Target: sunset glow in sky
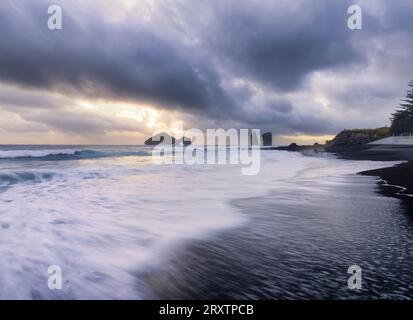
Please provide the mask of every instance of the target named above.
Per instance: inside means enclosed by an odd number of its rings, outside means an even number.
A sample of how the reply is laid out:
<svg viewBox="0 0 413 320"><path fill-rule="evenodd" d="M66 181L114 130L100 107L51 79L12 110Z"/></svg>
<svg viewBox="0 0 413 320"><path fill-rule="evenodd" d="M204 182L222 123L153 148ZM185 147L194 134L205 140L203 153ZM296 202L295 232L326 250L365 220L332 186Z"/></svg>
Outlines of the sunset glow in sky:
<svg viewBox="0 0 413 320"><path fill-rule="evenodd" d="M212 0L204 1L182 0L81 0L77 1L41 0L1 0L0 8L0 143L83 144L140 144L156 130L168 130L176 121L183 120L188 128L254 128L273 132L275 143L304 143L323 142L344 128L362 128L388 125L390 115L405 92L409 80L413 79L413 36L413 2L409 0L393 1L259 0ZM363 30L350 30L347 26L347 7L357 3L363 10ZM48 30L48 6L58 4L63 9L63 30Z"/></svg>

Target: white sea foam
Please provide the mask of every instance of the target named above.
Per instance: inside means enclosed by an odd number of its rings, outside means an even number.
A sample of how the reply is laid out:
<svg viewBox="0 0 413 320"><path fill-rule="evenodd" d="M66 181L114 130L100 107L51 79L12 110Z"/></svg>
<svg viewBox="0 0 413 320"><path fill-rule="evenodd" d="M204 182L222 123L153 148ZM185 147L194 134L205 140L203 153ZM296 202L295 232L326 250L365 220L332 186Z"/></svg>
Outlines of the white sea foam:
<svg viewBox="0 0 413 320"><path fill-rule="evenodd" d="M54 155L74 155L77 151L81 151L80 150L68 149L53 149L49 150L45 149L46 150L0 150L0 158L6 159L19 158L31 157L35 158L40 157L44 157Z"/></svg>
<svg viewBox="0 0 413 320"><path fill-rule="evenodd" d="M328 157L312 158L296 153L263 151L260 175L254 176L242 176L237 166L213 166L155 165L142 157L131 157L96 159L77 161L57 161L7 169L8 175L19 171L30 172L52 172L54 178L38 181L34 185L31 181L13 184L1 193L0 208L0 298L95 298L99 299L118 298L144 298L139 286L139 272L164 261L180 243L211 236L216 232L239 226L248 221L231 203L234 199L255 197L276 191L287 184L298 183L300 179L319 178L324 176L355 173L362 170L387 166L393 164L367 161L344 161ZM60 265L63 272L63 290L50 291L47 287L47 269L49 265ZM5 169L0 167L0 173L5 174ZM45 149L43 154L51 152Z"/></svg>

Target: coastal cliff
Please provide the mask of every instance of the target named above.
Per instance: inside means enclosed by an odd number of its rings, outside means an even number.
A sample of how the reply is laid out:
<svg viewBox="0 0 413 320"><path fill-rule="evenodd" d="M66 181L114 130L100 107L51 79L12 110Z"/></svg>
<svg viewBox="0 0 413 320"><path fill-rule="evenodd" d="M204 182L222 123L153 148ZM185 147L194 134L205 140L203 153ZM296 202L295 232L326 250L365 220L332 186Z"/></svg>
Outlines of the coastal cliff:
<svg viewBox="0 0 413 320"><path fill-rule="evenodd" d="M388 127L381 127L383 128L369 129L360 129L344 130L337 134L333 140L326 142L326 152L337 152L354 151L363 149L365 145L371 142L388 137L390 130Z"/></svg>
<svg viewBox="0 0 413 320"><path fill-rule="evenodd" d="M362 159L376 158L377 157L388 160L399 160L406 157L402 157L399 152L391 152L376 154L378 152L364 152L373 147L368 143L388 137L390 134L390 127L380 127L382 128L368 129L346 129L337 134L333 139L322 144L316 143L313 145L298 145L294 142L287 146L275 147L276 150L291 151L295 151L304 153L310 155L315 153L326 152L334 153L343 158Z"/></svg>

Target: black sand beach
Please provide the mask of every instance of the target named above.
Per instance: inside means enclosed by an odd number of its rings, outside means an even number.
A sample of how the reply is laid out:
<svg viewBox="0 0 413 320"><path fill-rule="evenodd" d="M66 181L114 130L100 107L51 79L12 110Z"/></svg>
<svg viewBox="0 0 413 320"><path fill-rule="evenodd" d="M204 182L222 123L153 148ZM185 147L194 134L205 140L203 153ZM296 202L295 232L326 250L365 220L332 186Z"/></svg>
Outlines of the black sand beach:
<svg viewBox="0 0 413 320"><path fill-rule="evenodd" d="M352 160L392 161L404 161L404 163L394 166L390 166L385 168L360 172L361 175L379 177L380 192L385 195L402 199L407 206L409 210L407 213L413 213L411 210L412 206L413 197L408 195L413 194L413 148L409 146L377 146L375 147L362 147L359 149L341 152L337 154L340 158Z"/></svg>
<svg viewBox="0 0 413 320"><path fill-rule="evenodd" d="M363 175L376 176L380 177L383 181L379 183L384 187L382 189L384 193L393 196L400 198L409 202L413 199L408 195L413 193L413 163L407 162L396 166L375 170L366 171L361 173ZM388 185L399 186L400 188L390 186L386 186Z"/></svg>
<svg viewBox="0 0 413 320"><path fill-rule="evenodd" d="M184 248L162 267L141 275L148 297L154 299L412 299L413 287L410 283L413 276L412 246L413 240L413 219L409 198L402 195L396 195L400 188L385 187L379 180L384 178L388 183L405 186L412 191L413 166L409 162L394 167L369 171L356 175L329 178L324 181L307 180L299 185L291 184L290 190L274 191L268 196L251 199L241 199L232 203L251 219L248 225L219 235L210 240L201 241ZM347 268L355 263L363 268L363 289L359 291L349 290L347 286ZM384 160L377 155L375 160ZM399 157L392 155L393 160Z"/></svg>

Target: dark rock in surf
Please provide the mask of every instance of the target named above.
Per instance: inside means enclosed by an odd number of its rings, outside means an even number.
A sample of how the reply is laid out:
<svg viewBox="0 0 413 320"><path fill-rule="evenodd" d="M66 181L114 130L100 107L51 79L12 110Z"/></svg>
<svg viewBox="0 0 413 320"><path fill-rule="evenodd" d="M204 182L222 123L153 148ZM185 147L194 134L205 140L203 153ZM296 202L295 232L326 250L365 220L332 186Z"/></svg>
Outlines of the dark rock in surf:
<svg viewBox="0 0 413 320"><path fill-rule="evenodd" d="M152 146L157 145L164 142L165 140L165 144L169 144L174 145L176 141L175 138L164 132L161 133L153 136L152 137L145 141L145 145L149 145Z"/></svg>

